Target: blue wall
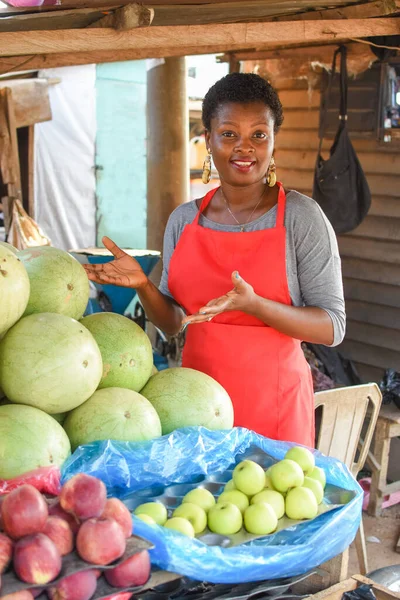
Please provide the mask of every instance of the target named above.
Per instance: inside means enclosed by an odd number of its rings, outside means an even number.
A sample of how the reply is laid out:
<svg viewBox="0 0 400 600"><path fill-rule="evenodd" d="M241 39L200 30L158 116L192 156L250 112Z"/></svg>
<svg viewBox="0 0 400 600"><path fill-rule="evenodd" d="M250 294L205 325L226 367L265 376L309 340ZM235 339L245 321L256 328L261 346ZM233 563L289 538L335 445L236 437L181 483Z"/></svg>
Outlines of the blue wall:
<svg viewBox="0 0 400 600"><path fill-rule="evenodd" d="M97 97L97 128L96 151L97 181L96 185L97 205L97 244L101 245L102 235L108 235L121 247L146 248L146 64L145 60L97 65L96 89Z"/></svg>

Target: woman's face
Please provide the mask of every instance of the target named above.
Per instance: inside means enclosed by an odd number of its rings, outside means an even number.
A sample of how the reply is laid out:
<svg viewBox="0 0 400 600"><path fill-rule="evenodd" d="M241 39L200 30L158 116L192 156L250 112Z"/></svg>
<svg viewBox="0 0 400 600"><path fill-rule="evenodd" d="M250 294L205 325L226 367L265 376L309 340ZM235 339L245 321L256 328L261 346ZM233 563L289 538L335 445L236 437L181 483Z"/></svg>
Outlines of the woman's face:
<svg viewBox="0 0 400 600"><path fill-rule="evenodd" d="M265 177L272 157L274 146L274 119L271 111L263 102L245 103L225 103L220 106L215 116L211 121L211 131L206 131L206 139L207 147L211 150L213 161L222 181L234 186L245 186L257 183Z"/></svg>

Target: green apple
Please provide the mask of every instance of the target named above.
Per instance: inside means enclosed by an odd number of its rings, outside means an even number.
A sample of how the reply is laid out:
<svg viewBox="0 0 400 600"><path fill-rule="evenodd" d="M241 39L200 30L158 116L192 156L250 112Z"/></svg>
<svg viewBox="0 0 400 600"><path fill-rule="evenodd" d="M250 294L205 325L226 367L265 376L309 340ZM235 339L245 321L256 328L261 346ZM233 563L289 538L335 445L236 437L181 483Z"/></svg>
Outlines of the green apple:
<svg viewBox="0 0 400 600"><path fill-rule="evenodd" d="M323 488L324 489L326 485L326 477L325 472L322 468L315 466L308 474L307 472L307 476L320 482Z"/></svg>
<svg viewBox="0 0 400 600"><path fill-rule="evenodd" d="M164 525L168 518L167 511L166 507L162 503L158 502L149 502L140 505L135 509L134 514L136 515L145 514L149 516L159 525Z"/></svg>
<svg viewBox="0 0 400 600"><path fill-rule="evenodd" d="M195 504L199 506L207 513L210 508L215 505L216 502L214 497L210 491L204 488L196 488L187 493L183 498L182 503L190 503Z"/></svg>
<svg viewBox="0 0 400 600"><path fill-rule="evenodd" d="M304 473L308 474L315 466L315 461L314 456L311 451L304 447L295 446L290 449L286 454L284 458L292 460L298 463L301 467Z"/></svg>
<svg viewBox="0 0 400 600"><path fill-rule="evenodd" d="M173 517L180 517L188 520L191 524L196 534L203 532L207 525L207 516L205 511L201 507L196 504L187 502L182 504L177 508L173 511Z"/></svg>
<svg viewBox="0 0 400 600"><path fill-rule="evenodd" d="M245 510L249 505L249 500L247 495L242 492L238 490L231 490L222 493L218 499L218 503L231 503L236 505L243 514Z"/></svg>
<svg viewBox="0 0 400 600"><path fill-rule="evenodd" d="M195 538L195 532L193 527L191 523L187 519L180 517L172 517L166 521L164 527L168 529L174 530L191 538Z"/></svg>
<svg viewBox="0 0 400 600"><path fill-rule="evenodd" d="M306 487L297 487L290 490L286 496L285 507L286 515L291 519L298 520L311 519L316 517L318 513L318 506L316 498L312 490Z"/></svg>
<svg viewBox="0 0 400 600"><path fill-rule="evenodd" d="M273 489L272 481L271 480L270 475L272 467L269 467L265 472L265 483L264 488L269 489Z"/></svg>
<svg viewBox="0 0 400 600"><path fill-rule="evenodd" d="M156 524L156 521L151 517L147 514L143 513L144 514L140 514L136 515L139 519L146 523L150 525L152 525Z"/></svg>
<svg viewBox="0 0 400 600"><path fill-rule="evenodd" d="M230 491L236 489L237 489L234 483L233 479L232 479L228 481L224 487L224 491Z"/></svg>
<svg viewBox="0 0 400 600"><path fill-rule="evenodd" d="M231 503L218 503L211 508L208 514L208 527L212 532L223 535L232 535L236 533L241 529L243 522L242 514L237 506Z"/></svg>
<svg viewBox="0 0 400 600"><path fill-rule="evenodd" d="M244 521L245 529L250 533L257 535L268 535L277 529L278 520L274 510L271 505L264 502L260 502L251 505L247 508L244 514Z"/></svg>
<svg viewBox="0 0 400 600"><path fill-rule="evenodd" d="M233 480L237 489L249 496L256 494L265 488L265 473L261 466L250 460L246 460L239 463L235 468L233 472Z"/></svg>
<svg viewBox="0 0 400 600"><path fill-rule="evenodd" d="M322 502L324 494L324 490L320 482L315 479L311 478L312 477L305 476L303 486L309 488L314 494L316 498L318 506L321 502Z"/></svg>
<svg viewBox="0 0 400 600"><path fill-rule="evenodd" d="M272 466L270 474L271 481L275 490L284 493L290 489L302 485L304 481L304 474L298 463L289 459L284 459Z"/></svg>
<svg viewBox="0 0 400 600"><path fill-rule="evenodd" d="M285 501L283 495L275 490L265 489L254 496L253 496L251 500L251 504L256 504L262 502L264 502L271 505L278 519L284 516L285 510Z"/></svg>

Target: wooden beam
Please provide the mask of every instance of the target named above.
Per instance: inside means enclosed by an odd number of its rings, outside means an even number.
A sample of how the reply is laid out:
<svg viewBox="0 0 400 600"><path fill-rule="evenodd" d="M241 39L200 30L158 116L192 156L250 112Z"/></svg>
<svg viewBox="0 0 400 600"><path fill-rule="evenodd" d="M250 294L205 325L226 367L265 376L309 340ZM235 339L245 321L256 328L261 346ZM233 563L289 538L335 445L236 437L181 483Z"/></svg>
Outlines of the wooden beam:
<svg viewBox="0 0 400 600"><path fill-rule="evenodd" d="M182 56L182 48L169 47L141 50L100 51L60 53L41 55L4 57L0 57L0 75L15 72L19 72L23 69L30 70L37 70L70 66L77 66L87 64L109 63L150 58L165 58L175 56ZM211 54L215 52L215 46L197 48L199 47L186 47L187 55ZM219 47L218 52L224 52L231 49L230 45Z"/></svg>
<svg viewBox="0 0 400 600"><path fill-rule="evenodd" d="M171 5L167 4L155 7L154 26L211 24L222 23L246 22L271 19L284 14L290 21L290 15L315 8L320 9L322 0L247 0L242 3L227 1L211 4L186 5L180 4ZM329 5L340 8L343 4L343 0L330 0ZM351 4L360 0L350 0Z"/></svg>
<svg viewBox="0 0 400 600"><path fill-rule="evenodd" d="M179 7L189 5L200 5L217 6L227 2L227 0L142 0L141 4L152 7L165 5ZM109 0L62 0L62 7L78 9L83 8L100 8L110 3ZM60 9L61 4L57 4L57 0L52 0L48 2L45 0L45 3L40 7L29 7L29 12L34 12L44 10L55 10ZM119 0L119 5L126 5L132 2L130 0ZM10 11L16 11L20 10L27 13L27 8L20 9L10 6ZM242 4L244 0L229 0L229 3L236 4ZM269 0L260 0L260 2L265 2ZM6 0L3 1L7 4Z"/></svg>
<svg viewBox="0 0 400 600"><path fill-rule="evenodd" d="M296 59L303 60L320 60L323 62L327 57L331 62L333 49L337 47L331 43L324 45L297 46L281 48L268 48L256 51L252 50L247 50L231 53L227 53L216 58L219 63L226 62L230 63L231 60L242 61L255 60L288 59L292 60ZM363 55L369 50L366 45L357 43L346 43L349 58L356 55ZM371 60L373 59L373 55L371 55Z"/></svg>
<svg viewBox="0 0 400 600"><path fill-rule="evenodd" d="M49 11L23 14L19 13L12 16L3 16L0 10L0 32L15 31L26 31L63 29L84 28L97 21L101 20L108 11L114 11L119 6L108 6L103 9L95 8L75 10L71 10Z"/></svg>
<svg viewBox="0 0 400 600"><path fill-rule="evenodd" d="M230 45L231 50L256 47L274 43L310 43L317 41L338 41L350 38L400 34L400 19L392 18L379 18L330 21L315 21L237 24L198 26L152 27L120 32L109 29L64 30L54 31L0 33L0 56L9 56L47 54L66 52L85 52L99 50L148 50L161 49L173 45L181 50L182 55L188 54L188 48L198 47L199 52L212 46L216 52L223 46Z"/></svg>
<svg viewBox="0 0 400 600"><path fill-rule="evenodd" d="M274 20L323 19L326 13L326 19L343 18L361 18L392 14L397 11L397 4L400 0L379 0L358 5L358 0L350 0L354 5L343 7L344 0L330 0L329 4L332 10L320 10L322 0L248 0L244 3L227 1L216 4L201 4L189 5L165 2L154 10L141 4L115 5L109 6L110 0L107 6L94 8L81 8L77 10L52 10L54 7L44 5L41 12L32 12L24 13L16 12L13 17L5 18L3 14L9 15L0 9L0 31L43 30L82 28L89 26L97 26L127 29L152 23L155 26L192 25ZM122 21L122 28L118 25ZM116 21L117 27L113 26Z"/></svg>
<svg viewBox="0 0 400 600"><path fill-rule="evenodd" d="M139 27L151 26L154 16L154 9L145 7L138 4L134 3L122 7L108 14L98 21L94 21L89 27L93 27L112 28L118 31L125 31Z"/></svg>
<svg viewBox="0 0 400 600"><path fill-rule="evenodd" d="M48 81L44 79L36 79L26 79L0 80L0 88L9 88L12 92L12 96L15 124L16 128L31 126L36 123L48 121L52 118L48 88Z"/></svg>
<svg viewBox="0 0 400 600"><path fill-rule="evenodd" d="M317 20L344 19L372 18L399 13L400 11L400 0L378 0L375 2L363 3L350 6L345 6L323 10L309 10L297 15L283 15L272 19L275 21Z"/></svg>

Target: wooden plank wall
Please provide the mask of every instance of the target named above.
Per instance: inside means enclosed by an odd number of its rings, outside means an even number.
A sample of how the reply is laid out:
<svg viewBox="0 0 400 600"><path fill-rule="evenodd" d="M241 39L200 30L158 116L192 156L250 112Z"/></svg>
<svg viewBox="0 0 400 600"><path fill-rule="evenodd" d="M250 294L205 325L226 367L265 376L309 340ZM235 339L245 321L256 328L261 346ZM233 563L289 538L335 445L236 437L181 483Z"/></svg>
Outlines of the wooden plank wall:
<svg viewBox="0 0 400 600"><path fill-rule="evenodd" d="M352 141L366 173L373 197L370 211L364 222L355 231L339 237L339 246L341 254L348 322L345 342L337 349L354 361L361 376L365 381L380 381L384 370L390 367L400 371L400 156L399 147L383 146L374 140L359 139ZM287 186L311 196L314 167L318 143L318 131L320 95L319 90L309 91L305 80L286 80L281 85L275 81L284 108L285 122L276 140L276 159L278 179ZM323 147L329 148L329 141Z"/></svg>

